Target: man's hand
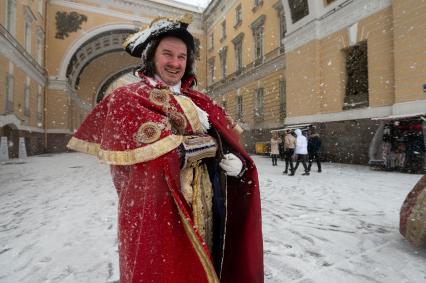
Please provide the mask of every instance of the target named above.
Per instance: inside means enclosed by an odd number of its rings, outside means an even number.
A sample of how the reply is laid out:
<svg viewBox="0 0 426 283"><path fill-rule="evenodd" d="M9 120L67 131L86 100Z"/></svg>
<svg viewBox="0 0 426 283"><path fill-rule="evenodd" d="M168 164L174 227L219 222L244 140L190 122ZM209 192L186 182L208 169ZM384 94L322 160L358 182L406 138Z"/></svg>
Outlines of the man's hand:
<svg viewBox="0 0 426 283"><path fill-rule="evenodd" d="M225 171L228 176L238 176L242 170L243 166L243 164L241 160L235 155L231 153L227 153L229 154L225 154L223 159L221 160L219 164L221 168Z"/></svg>

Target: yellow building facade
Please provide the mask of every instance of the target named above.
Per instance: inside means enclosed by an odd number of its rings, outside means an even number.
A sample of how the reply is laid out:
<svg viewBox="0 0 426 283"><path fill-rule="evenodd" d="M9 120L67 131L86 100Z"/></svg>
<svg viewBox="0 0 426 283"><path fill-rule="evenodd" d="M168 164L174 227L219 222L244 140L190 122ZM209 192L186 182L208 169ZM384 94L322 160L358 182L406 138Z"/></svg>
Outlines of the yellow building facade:
<svg viewBox="0 0 426 283"><path fill-rule="evenodd" d="M426 3L418 0L305 0L291 1L237 0L223 1L213 0L204 11L194 6L169 0L126 1L112 0L48 0L5 0L0 3L0 135L7 138L10 157L18 156L19 136L25 139L28 155L64 151L66 142L88 113L117 84L116 79L130 72L139 62L124 52L121 45L126 36L147 25L157 16L180 16L187 12L193 13L193 23L189 28L196 38L199 49L196 71L198 76L198 89L205 91L245 128L241 142L249 152L254 152L256 142L269 140L271 130L309 125L321 134L323 141L324 159L365 164L368 160L368 146L378 126L377 117L413 115L426 112L425 57L426 41L423 37L426 26L421 16L426 14ZM125 80L132 80L127 74Z"/></svg>
<svg viewBox="0 0 426 283"><path fill-rule="evenodd" d="M426 40L421 37L426 27L420 16L426 14L426 4L422 1L381 0L373 1L316 0L294 1L261 1L213 1L204 13L207 23L207 40L214 38L215 50L207 52L207 62L215 62L215 80L209 80L209 91L218 103L222 103L233 116L242 123L246 131L243 137L243 143L249 151L254 152L255 142L270 140L271 130L278 130L290 127L310 127L321 134L323 142L323 157L327 160L364 164L368 163L369 145L380 123L373 118L400 117L426 113L426 101L425 60ZM236 73L234 47L231 40L243 33L243 70ZM256 65L256 25L263 14L263 57ZM227 46L227 77L221 76L221 49ZM241 9L241 25L235 28L231 25L239 6ZM223 21L226 21L226 39L221 41ZM285 54L273 52L280 45ZM279 26L284 33L280 38Z"/></svg>
<svg viewBox="0 0 426 283"><path fill-rule="evenodd" d="M19 138L24 137L28 155L50 152L60 152L66 150L65 146L74 131L80 124L87 114L105 94L109 86L117 78L129 72L139 64L138 59L130 57L122 48L123 41L129 34L147 26L157 16L179 17L188 12L193 13L193 23L190 28L199 43L200 51L197 67L202 72L204 64L201 59L205 57L203 46L205 41L201 18L201 10L197 7L172 1L162 0L143 1L133 0L124 1L110 0L97 1L91 0L70 1L64 0L5 0L0 2L0 83L2 87L0 91L0 136L7 138L8 157L17 157L19 150ZM206 86L202 75L199 79L199 87Z"/></svg>

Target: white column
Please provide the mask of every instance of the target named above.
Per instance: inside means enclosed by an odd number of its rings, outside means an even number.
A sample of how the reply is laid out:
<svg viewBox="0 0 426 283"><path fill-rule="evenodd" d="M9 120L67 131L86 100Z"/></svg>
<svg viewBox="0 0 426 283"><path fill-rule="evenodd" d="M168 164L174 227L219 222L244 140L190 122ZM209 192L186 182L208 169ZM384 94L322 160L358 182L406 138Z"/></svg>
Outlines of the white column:
<svg viewBox="0 0 426 283"><path fill-rule="evenodd" d="M25 159L27 158L27 154L25 142L25 138L24 137L20 137L19 140L19 153L18 158L21 159Z"/></svg>
<svg viewBox="0 0 426 283"><path fill-rule="evenodd" d="M9 160L8 147L8 141L6 136L2 136L0 142L0 161L7 161Z"/></svg>

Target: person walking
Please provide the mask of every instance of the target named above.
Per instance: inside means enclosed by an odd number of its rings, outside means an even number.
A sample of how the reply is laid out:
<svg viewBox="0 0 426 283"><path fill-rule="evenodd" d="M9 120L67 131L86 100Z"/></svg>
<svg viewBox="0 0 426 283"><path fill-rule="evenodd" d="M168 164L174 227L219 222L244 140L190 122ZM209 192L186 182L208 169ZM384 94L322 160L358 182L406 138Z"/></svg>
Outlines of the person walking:
<svg viewBox="0 0 426 283"><path fill-rule="evenodd" d="M300 162L301 162L303 166L305 171L302 175L309 175L309 171L307 166L306 163L306 158L308 153L307 148L307 140L305 136L302 133L300 129L296 129L295 131L296 137L296 146L295 150L296 158L296 164L294 168L289 176L294 176Z"/></svg>
<svg viewBox="0 0 426 283"><path fill-rule="evenodd" d="M273 166L277 166L277 159L279 155L279 146L282 142L282 141L277 131L273 131L275 132L272 132L271 145L271 150L272 164Z"/></svg>
<svg viewBox="0 0 426 283"><path fill-rule="evenodd" d="M239 142L240 128L221 107L211 100L209 96L194 89L196 82L194 67L196 49L193 36L186 30L191 21L191 14L180 19L160 17L156 19L145 29L129 37L124 44L125 50L131 55L142 59L140 68L135 71L140 81L116 89L94 108L68 143L70 149L95 155L111 166L112 180L118 194L118 240L120 275L120 283L153 282L172 282L176 283L197 282L264 282L260 200L258 177L255 164Z"/></svg>
<svg viewBox="0 0 426 283"><path fill-rule="evenodd" d="M293 160L292 160L294 152L296 145L296 139L292 134L290 129L287 129L286 132L284 139L284 147L285 165L285 169L282 174L286 174L288 173L288 169L290 166L290 174L293 170Z"/></svg>
<svg viewBox="0 0 426 283"><path fill-rule="evenodd" d="M309 158L308 167L308 172L309 170L310 172L313 161L315 161L317 165L318 172L322 172L321 168L320 157L320 153L321 141L320 137L318 133L313 133L308 140L308 154Z"/></svg>

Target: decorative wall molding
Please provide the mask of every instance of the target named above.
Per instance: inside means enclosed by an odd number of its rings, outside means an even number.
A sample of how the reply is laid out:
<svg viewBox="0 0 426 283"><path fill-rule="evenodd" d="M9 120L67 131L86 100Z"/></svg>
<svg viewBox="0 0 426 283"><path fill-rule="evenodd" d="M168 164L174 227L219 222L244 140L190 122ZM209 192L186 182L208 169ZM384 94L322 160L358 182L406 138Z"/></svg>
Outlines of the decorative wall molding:
<svg viewBox="0 0 426 283"><path fill-rule="evenodd" d="M68 66L66 76L68 78L73 89L77 89L79 77L83 70L90 62L99 57L108 53L115 52L124 52L122 44L132 31L126 30L119 30L115 32L110 31L103 34L98 35L95 39L91 39L87 42L82 45L76 52L71 59Z"/></svg>
<svg viewBox="0 0 426 283"><path fill-rule="evenodd" d="M45 69L40 65L37 62L11 34L5 29L3 25L0 25L0 53L13 63L17 67L29 76L41 86L45 86L46 82L47 73Z"/></svg>
<svg viewBox="0 0 426 283"><path fill-rule="evenodd" d="M285 5L285 10L287 22L287 33L284 42L287 51L291 51L313 40L321 39L333 33L358 22L363 19L392 5L392 0L377 0L373 1L367 0L360 0L354 1L350 0L342 1L338 1L329 7L325 8L321 7L319 11L310 11L309 15L295 24L291 23L291 16L288 7L288 2L283 0Z"/></svg>
<svg viewBox="0 0 426 283"><path fill-rule="evenodd" d="M190 11L195 12L193 15L193 22L189 27L190 32L203 33L202 28L201 14L199 12L190 10L190 6L186 9L170 9L170 7L157 1L157 2L147 0L145 1L135 1L127 0L123 1L111 0L102 0L90 1L94 5L83 4L65 0L50 0L50 4L66 7L90 13L99 14L135 22L141 22L148 25L152 19L138 15L135 15L135 11L150 11L146 14L153 15L165 15L177 17L182 16L185 12ZM117 10L108 9L107 5L129 11L129 13L118 12ZM181 3L181 6L177 3L176 5L184 7L187 5ZM98 6L100 2L105 4L100 7Z"/></svg>
<svg viewBox="0 0 426 283"><path fill-rule="evenodd" d="M328 113L313 115L304 116L288 117L285 120L282 124L288 125L295 124L305 123L330 122L350 120L364 119L373 118L379 118L396 115L410 115L414 113L426 113L426 99L422 100L419 100L407 102L397 103L391 106L377 107L370 107L361 109L351 110L333 113Z"/></svg>
<svg viewBox="0 0 426 283"><path fill-rule="evenodd" d="M209 95L213 97L221 96L230 91L240 88L249 83L260 79L266 76L285 68L286 65L284 53L280 55L270 61L251 69L236 77L232 80L222 85L216 86L216 88L213 84L213 88L209 91Z"/></svg>
<svg viewBox="0 0 426 283"><path fill-rule="evenodd" d="M340 112L332 113L327 113L314 115L287 117L282 124L288 125L304 123L320 123L340 121L350 120L365 119L371 118L382 117L392 115L392 106L385 106L383 107L370 107L361 109L349 110Z"/></svg>
<svg viewBox="0 0 426 283"><path fill-rule="evenodd" d="M420 100L405 102L397 103L392 106L392 115L401 115L413 113L426 113L426 99L422 99L424 100Z"/></svg>
<svg viewBox="0 0 426 283"><path fill-rule="evenodd" d="M121 24L109 24L95 27L91 29L85 31L85 32L80 38L73 42L65 52L62 60L60 64L59 70L56 79L61 80L66 80L66 74L68 66L72 58L77 51L82 46L91 39L103 33L108 32L113 32L117 30L137 30L138 28L136 25L128 23L123 23Z"/></svg>
<svg viewBox="0 0 426 283"><path fill-rule="evenodd" d="M31 133L44 133L46 132L44 128L40 128L27 126L18 126L18 129L22 131L25 131Z"/></svg>
<svg viewBox="0 0 426 283"><path fill-rule="evenodd" d="M74 11L72 11L69 13L65 11L57 11L55 16L56 26L56 31L55 38L58 39L64 39L69 36L69 33L75 32L81 29L81 25L83 22L87 22L87 16L82 14L80 14Z"/></svg>
<svg viewBox="0 0 426 283"><path fill-rule="evenodd" d="M45 132L49 134L67 134L71 135L75 133L74 132L68 129L46 129L46 131Z"/></svg>
<svg viewBox="0 0 426 283"><path fill-rule="evenodd" d="M211 2L203 13L205 15L209 15L204 19L206 23L206 31L208 32L215 26L224 19L225 15L227 15L229 11L239 0L230 0L226 1L216 0L212 0L212 2Z"/></svg>

